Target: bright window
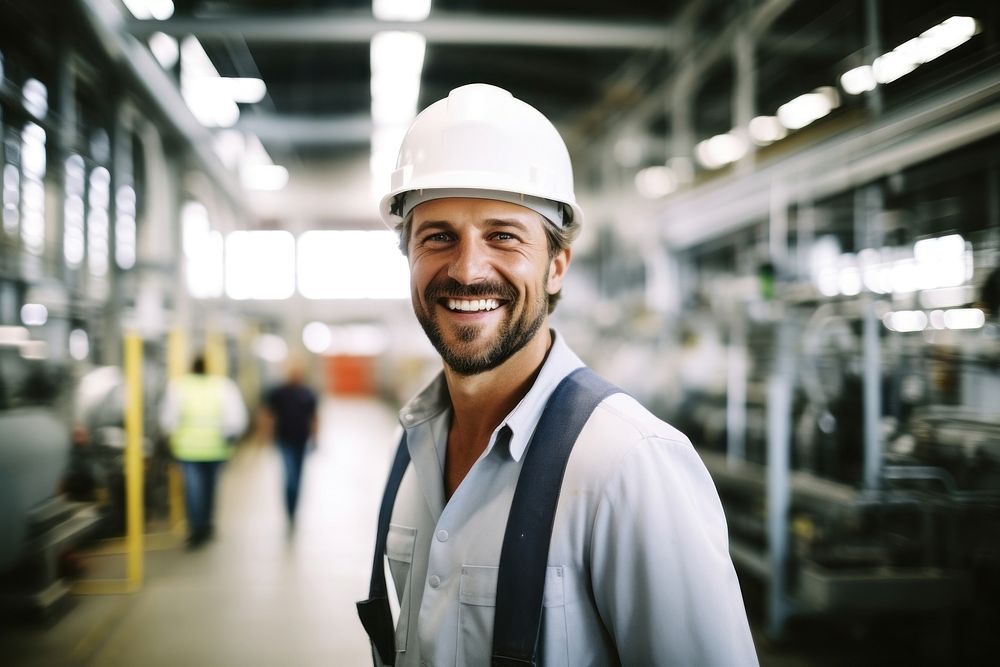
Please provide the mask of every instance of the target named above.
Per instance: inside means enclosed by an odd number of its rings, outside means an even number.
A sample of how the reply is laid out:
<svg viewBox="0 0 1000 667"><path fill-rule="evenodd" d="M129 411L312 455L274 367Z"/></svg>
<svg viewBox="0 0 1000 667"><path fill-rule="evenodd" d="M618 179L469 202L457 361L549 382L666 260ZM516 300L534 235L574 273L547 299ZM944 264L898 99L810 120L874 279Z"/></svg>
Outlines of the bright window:
<svg viewBox="0 0 1000 667"><path fill-rule="evenodd" d="M280 230L270 231L238 231L229 233L226 240L225 282L227 295L231 298L265 300L291 298L295 289L295 240L291 233Z"/></svg>
<svg viewBox="0 0 1000 667"><path fill-rule="evenodd" d="M338 231L324 230L304 232L298 239L298 280L300 294L311 299L401 299L409 297L409 271L407 262L399 250L396 233L388 231L368 231L354 230Z"/></svg>

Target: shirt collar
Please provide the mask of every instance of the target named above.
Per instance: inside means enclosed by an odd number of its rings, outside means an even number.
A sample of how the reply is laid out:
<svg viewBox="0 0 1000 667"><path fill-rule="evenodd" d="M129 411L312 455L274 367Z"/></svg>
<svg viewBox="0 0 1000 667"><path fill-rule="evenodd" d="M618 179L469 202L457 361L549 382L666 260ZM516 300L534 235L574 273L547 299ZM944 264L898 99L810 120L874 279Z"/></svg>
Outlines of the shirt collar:
<svg viewBox="0 0 1000 667"><path fill-rule="evenodd" d="M493 433L486 451L491 451L497 441L497 435L506 426L511 430L510 438L506 448L513 459L520 462L548 400L558 384L571 372L584 365L580 359L569 347L555 329L551 330L553 340L552 345L535 381L529 391L505 418ZM404 428L410 428L442 414L451 408L444 376L442 372L400 410L400 420Z"/></svg>
<svg viewBox="0 0 1000 667"><path fill-rule="evenodd" d="M583 366L583 362L569 347L558 332L552 329L553 342L548 355L532 387L496 430L500 431L506 424L512 432L509 444L510 455L516 461L520 461L527 447L550 396L560 382L573 371ZM491 439L490 447L496 439L496 431Z"/></svg>

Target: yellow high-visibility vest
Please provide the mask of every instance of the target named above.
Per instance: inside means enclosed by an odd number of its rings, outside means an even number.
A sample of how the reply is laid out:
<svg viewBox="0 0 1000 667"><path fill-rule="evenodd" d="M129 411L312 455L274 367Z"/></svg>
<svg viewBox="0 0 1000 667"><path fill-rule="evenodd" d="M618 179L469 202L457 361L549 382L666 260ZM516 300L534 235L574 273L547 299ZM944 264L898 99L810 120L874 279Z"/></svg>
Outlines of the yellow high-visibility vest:
<svg viewBox="0 0 1000 667"><path fill-rule="evenodd" d="M177 427L171 435L170 441L173 453L179 460L190 461L211 461L229 459L230 449L223 434L223 419L224 383L221 378L211 376L191 374L178 380L179 418Z"/></svg>

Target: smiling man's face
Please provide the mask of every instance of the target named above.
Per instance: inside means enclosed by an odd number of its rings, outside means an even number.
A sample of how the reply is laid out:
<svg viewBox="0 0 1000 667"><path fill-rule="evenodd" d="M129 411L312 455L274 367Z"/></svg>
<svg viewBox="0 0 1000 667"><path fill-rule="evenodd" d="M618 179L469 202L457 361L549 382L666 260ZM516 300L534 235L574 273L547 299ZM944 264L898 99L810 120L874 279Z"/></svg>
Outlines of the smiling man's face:
<svg viewBox="0 0 1000 667"><path fill-rule="evenodd" d="M433 344L449 367L460 374L472 375L496 368L535 338L547 320L548 296L559 291L569 260L569 250L563 250L550 257L542 217L533 210L514 204L494 200L463 198L446 198L425 202L414 209L408 249L411 275L411 295L415 314Z"/></svg>

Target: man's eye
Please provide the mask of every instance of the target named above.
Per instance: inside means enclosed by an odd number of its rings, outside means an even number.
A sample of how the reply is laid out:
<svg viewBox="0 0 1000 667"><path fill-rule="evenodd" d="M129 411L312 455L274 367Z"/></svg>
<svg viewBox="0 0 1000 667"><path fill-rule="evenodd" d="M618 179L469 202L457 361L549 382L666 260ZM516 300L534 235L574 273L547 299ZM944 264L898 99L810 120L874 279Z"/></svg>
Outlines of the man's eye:
<svg viewBox="0 0 1000 667"><path fill-rule="evenodd" d="M441 232L430 234L425 238L425 242L444 242L448 241L450 237L447 233Z"/></svg>
<svg viewBox="0 0 1000 667"><path fill-rule="evenodd" d="M494 234L494 239L504 241L509 240L513 240L516 238L513 234L505 232L498 232Z"/></svg>

